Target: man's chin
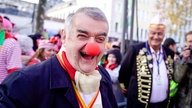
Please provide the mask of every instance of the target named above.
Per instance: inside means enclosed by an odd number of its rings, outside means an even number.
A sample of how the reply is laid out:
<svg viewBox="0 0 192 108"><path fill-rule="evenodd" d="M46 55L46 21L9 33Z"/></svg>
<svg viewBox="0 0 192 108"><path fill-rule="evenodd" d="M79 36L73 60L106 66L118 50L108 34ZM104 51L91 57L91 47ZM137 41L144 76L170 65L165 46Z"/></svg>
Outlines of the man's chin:
<svg viewBox="0 0 192 108"><path fill-rule="evenodd" d="M150 46L154 47L159 47L161 45L159 44L155 43Z"/></svg>
<svg viewBox="0 0 192 108"><path fill-rule="evenodd" d="M94 66L93 68L89 67L84 67L81 71L86 74L88 74L94 71L95 70Z"/></svg>

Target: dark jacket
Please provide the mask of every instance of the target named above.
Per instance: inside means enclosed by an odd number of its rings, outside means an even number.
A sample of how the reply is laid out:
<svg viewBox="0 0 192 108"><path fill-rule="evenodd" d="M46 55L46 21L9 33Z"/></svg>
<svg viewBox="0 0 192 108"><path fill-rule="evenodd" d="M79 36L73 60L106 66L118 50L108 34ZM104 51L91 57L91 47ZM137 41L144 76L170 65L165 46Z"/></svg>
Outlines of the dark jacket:
<svg viewBox="0 0 192 108"><path fill-rule="evenodd" d="M74 90L72 84L71 80L67 72L61 66L56 56L52 57L52 58L38 64L27 67L15 72L11 74L4 80L0 86L0 108L79 108L79 107ZM99 70L102 76L102 77L100 85L100 91L102 99L103 108L117 108L117 104L114 96L112 90L111 84L110 77L104 69L105 68L99 67Z"/></svg>
<svg viewBox="0 0 192 108"><path fill-rule="evenodd" d="M176 103L178 106L178 108L192 108L192 56L186 60L182 59L184 58L178 59L176 61L176 69L174 75L174 80L179 83L178 92L177 91L178 95L177 93L178 102Z"/></svg>
<svg viewBox="0 0 192 108"><path fill-rule="evenodd" d="M127 103L128 108L143 108L147 107L150 100L151 91L152 87L152 70L154 69L149 68L149 64L152 63L152 60L148 61L146 65L147 66L146 70L147 70L146 74L148 75L144 75L142 76L139 72L138 74L138 70L141 70L142 64L142 56L145 56L147 59L147 54L142 55L141 56L139 52L144 48L146 48L146 43L142 43L138 44L130 46L127 52L124 57L122 62L120 71L119 76L119 81L122 85L123 83L128 92L124 95L126 95L128 100ZM169 56L170 59L170 56L173 60L174 53L175 52L173 52L167 48L163 47L167 57ZM168 73L168 79L171 80L172 74L171 72L169 75ZM170 68L173 69L173 64L169 64ZM146 87L141 87L144 86ZM149 95L148 93L149 91Z"/></svg>

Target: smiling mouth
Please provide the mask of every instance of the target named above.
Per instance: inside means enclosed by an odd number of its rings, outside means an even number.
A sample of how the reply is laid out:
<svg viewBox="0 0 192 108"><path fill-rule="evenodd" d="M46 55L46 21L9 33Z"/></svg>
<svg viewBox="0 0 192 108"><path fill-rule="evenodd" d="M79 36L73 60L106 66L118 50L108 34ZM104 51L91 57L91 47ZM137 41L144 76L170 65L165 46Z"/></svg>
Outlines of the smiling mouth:
<svg viewBox="0 0 192 108"><path fill-rule="evenodd" d="M82 52L84 51L80 52L80 54L83 58L88 59L93 59L95 57L93 56L87 55L86 52Z"/></svg>

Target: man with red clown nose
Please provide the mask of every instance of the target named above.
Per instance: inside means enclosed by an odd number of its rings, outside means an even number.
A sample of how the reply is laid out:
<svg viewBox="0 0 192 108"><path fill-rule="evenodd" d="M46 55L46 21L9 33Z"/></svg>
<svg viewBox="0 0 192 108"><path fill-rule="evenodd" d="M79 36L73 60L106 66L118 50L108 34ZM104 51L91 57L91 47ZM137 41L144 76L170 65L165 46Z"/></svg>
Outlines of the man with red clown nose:
<svg viewBox="0 0 192 108"><path fill-rule="evenodd" d="M73 14L68 17L65 22L65 28L61 31L61 35L62 45L65 50L60 52L55 56L45 61L22 69L17 71L10 75L4 80L0 86L0 108L117 108L117 104L115 98L113 94L111 82L110 77L107 73L105 69L97 65L98 64L104 53L108 30L109 29L107 20L104 14L100 9L93 7L84 7L79 9Z"/></svg>
<svg viewBox="0 0 192 108"><path fill-rule="evenodd" d="M127 107L130 108L167 108L169 104L170 101L169 96L169 84L172 78L173 70L173 62L174 52L173 52L169 49L162 46L162 42L165 36L165 30L166 26L159 14L158 15L154 17L149 25L148 38L147 42L136 44L137 45L132 45L129 47L127 52L123 59L119 75L119 79L120 85L123 91L127 98Z"/></svg>

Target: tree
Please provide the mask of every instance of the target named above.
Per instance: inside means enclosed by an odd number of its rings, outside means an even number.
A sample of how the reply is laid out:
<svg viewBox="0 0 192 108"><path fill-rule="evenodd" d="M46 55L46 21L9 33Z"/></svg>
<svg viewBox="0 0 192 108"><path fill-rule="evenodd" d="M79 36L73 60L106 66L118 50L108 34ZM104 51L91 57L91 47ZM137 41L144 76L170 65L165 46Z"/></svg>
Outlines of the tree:
<svg viewBox="0 0 192 108"><path fill-rule="evenodd" d="M189 10L192 10L192 1L190 0L157 0L156 8L163 17L167 23L167 29L169 34L173 34L177 32L181 27L185 27L187 24L191 23L191 20L192 18L190 18L192 15L192 11Z"/></svg>
<svg viewBox="0 0 192 108"><path fill-rule="evenodd" d="M39 0L38 10L37 10L36 25L36 29L35 33L38 34L43 34L44 26L45 11L47 2L47 0Z"/></svg>

